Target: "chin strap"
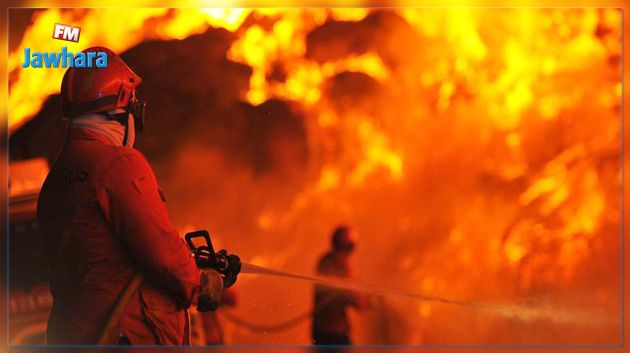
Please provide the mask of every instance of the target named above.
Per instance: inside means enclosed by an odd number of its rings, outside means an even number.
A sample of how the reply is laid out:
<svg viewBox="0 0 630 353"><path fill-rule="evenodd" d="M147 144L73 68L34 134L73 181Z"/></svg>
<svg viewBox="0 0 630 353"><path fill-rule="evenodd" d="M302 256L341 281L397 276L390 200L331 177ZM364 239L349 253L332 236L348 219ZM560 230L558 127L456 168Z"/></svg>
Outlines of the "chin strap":
<svg viewBox="0 0 630 353"><path fill-rule="evenodd" d="M126 147L127 145L129 132L129 128L128 124L125 124L125 131L123 139L122 145Z"/></svg>
<svg viewBox="0 0 630 353"><path fill-rule="evenodd" d="M122 146L126 146L128 141L129 133L129 127L128 123L129 119L129 113L125 111L125 112L118 113L114 114L110 114L110 119L118 121L121 124L125 127L125 131L122 143Z"/></svg>
<svg viewBox="0 0 630 353"><path fill-rule="evenodd" d="M129 113L127 112L120 112L122 113L107 114L111 120L114 120L118 122L123 126L125 127L125 135L124 135L122 143L123 147L126 147L129 139Z"/></svg>

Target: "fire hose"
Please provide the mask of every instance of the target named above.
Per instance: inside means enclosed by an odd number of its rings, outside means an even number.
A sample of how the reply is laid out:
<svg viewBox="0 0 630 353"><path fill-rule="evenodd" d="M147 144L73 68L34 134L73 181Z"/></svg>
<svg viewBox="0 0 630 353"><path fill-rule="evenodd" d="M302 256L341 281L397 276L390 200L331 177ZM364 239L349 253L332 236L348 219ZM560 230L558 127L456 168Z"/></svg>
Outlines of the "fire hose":
<svg viewBox="0 0 630 353"><path fill-rule="evenodd" d="M144 279L144 276L142 272L136 272L132 277L119 297L118 297L113 309L108 317L105 325L98 339L97 344L101 345L105 345L111 342L115 342L116 337L120 333L118 332L119 322L121 317L128 304L132 298L138 291Z"/></svg>

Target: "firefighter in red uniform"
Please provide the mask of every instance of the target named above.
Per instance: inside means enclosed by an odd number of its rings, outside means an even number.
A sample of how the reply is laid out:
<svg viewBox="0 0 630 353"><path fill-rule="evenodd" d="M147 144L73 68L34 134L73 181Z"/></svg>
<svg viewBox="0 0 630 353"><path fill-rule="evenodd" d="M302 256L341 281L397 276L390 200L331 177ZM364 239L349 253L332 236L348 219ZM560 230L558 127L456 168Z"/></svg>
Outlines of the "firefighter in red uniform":
<svg viewBox="0 0 630 353"><path fill-rule="evenodd" d="M144 124L144 102L136 97L135 90L142 80L111 50L97 46L83 52L107 52L108 68L68 68L62 81L61 96L64 113L70 119L65 143L42 188L38 204L38 218L51 275L50 286L54 301L47 328L47 344L93 344L97 342L110 313L125 287L137 271L144 273L144 282L126 306L119 321L119 329L108 344L187 344L189 339L187 308L199 302L218 304L223 288L223 279L216 271L198 269L185 243L172 225L153 171L142 154L132 147L136 131L141 131Z"/></svg>
<svg viewBox="0 0 630 353"><path fill-rule="evenodd" d="M316 285L315 290L312 329L312 337L314 345L351 345L350 333L351 329L347 311L348 306L361 310L367 307L368 301L366 297L354 292L320 285ZM324 255L319 261L317 268L318 275L342 279L352 279L352 272L350 267L349 258L355 247L356 241L356 233L346 226L339 226L332 234L332 250Z"/></svg>

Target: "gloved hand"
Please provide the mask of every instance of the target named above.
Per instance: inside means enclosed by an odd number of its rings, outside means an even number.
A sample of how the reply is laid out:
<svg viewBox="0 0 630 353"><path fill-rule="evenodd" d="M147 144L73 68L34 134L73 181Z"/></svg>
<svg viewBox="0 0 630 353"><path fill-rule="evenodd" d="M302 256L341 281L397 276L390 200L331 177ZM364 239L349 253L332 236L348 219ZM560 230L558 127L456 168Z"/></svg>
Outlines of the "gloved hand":
<svg viewBox="0 0 630 353"><path fill-rule="evenodd" d="M224 270L222 271L224 283L224 287L227 288L231 287L236 281L241 269L241 263L240 259L237 255L233 254L228 254L226 250L222 248L217 254L218 257L223 258L226 265Z"/></svg>
<svg viewBox="0 0 630 353"><path fill-rule="evenodd" d="M221 297L224 289L223 280L222 276L217 271L210 269L202 269L200 279L200 291L197 298L197 310L200 312L213 311L217 308L221 301Z"/></svg>

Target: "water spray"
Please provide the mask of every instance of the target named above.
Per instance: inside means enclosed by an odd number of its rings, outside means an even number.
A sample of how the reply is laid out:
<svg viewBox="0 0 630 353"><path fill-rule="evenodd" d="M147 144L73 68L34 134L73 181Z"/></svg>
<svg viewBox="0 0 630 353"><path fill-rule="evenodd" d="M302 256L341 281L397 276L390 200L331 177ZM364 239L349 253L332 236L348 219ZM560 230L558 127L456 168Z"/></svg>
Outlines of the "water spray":
<svg viewBox="0 0 630 353"><path fill-rule="evenodd" d="M241 273L246 274L272 276L310 282L316 284L373 295L393 297L458 306L481 311L513 320L530 323L545 321L557 324L568 324L585 323L601 325L614 323L617 318L600 312L585 310L571 310L547 303L542 298L529 298L516 300L511 303L507 303L484 301L470 301L453 299L440 296L406 292L392 289L382 288L349 280L337 279L319 276L310 276L271 269L247 263L242 263Z"/></svg>
<svg viewBox="0 0 630 353"><path fill-rule="evenodd" d="M466 302L444 298L442 297L408 293L400 291L380 288L365 284L361 284L353 281L319 276L309 276L271 269L247 263L242 262L241 273L249 274L273 276L287 278L304 281L357 292L373 295L389 296L393 296L418 300L425 301L438 302L448 304L463 306L471 306L476 303L470 302Z"/></svg>

